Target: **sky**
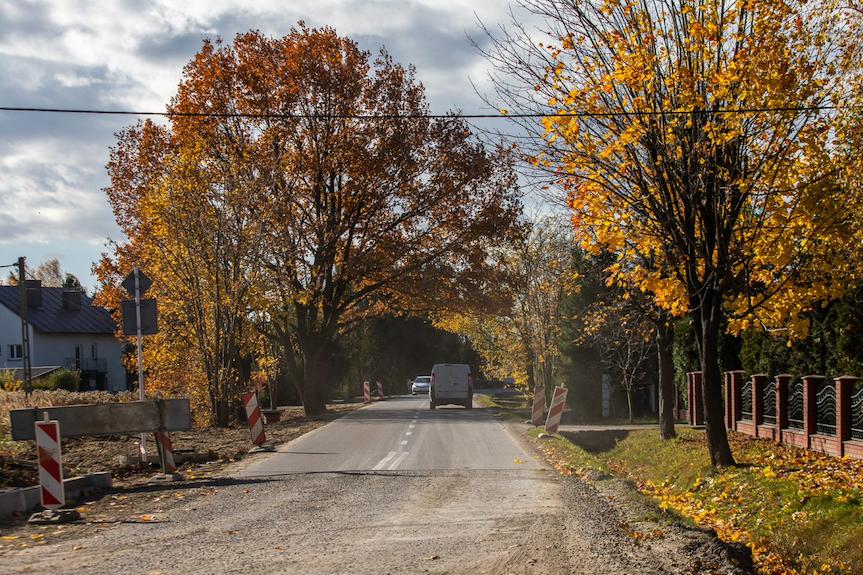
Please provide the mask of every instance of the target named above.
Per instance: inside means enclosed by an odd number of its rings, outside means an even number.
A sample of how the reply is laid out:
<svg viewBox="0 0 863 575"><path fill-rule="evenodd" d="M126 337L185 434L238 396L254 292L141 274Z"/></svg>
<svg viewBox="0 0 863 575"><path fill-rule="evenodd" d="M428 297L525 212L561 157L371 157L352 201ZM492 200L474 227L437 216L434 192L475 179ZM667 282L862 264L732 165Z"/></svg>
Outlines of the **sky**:
<svg viewBox="0 0 863 575"><path fill-rule="evenodd" d="M465 113L489 111L470 83L486 88L486 63L469 39L483 42L477 19L491 27L508 22L508 0L264 0L246 1L212 0L156 1L140 0L94 1L58 0L54 1L0 0L0 106L163 111L180 81L182 67L195 55L205 37L231 40L237 33L255 29L274 36L287 35L300 19L312 27L328 25L373 53L383 46L402 64L414 64L434 113L458 108ZM105 167L116 133L137 120L133 117L0 112L0 266L25 255L30 266L58 257L64 271L74 273L88 289L95 285L89 267L106 249L107 240L123 241L103 191L108 182Z"/></svg>

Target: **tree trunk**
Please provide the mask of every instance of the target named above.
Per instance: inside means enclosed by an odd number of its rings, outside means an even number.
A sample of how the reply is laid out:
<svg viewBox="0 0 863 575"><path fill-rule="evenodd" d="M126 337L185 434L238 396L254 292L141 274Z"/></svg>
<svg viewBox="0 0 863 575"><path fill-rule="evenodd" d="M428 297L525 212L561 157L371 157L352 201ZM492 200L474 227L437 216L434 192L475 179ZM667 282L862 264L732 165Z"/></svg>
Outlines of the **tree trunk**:
<svg viewBox="0 0 863 575"><path fill-rule="evenodd" d="M626 390L628 413L628 421L631 425L634 420L633 414L632 401L632 391L630 387L627 387Z"/></svg>
<svg viewBox="0 0 863 575"><path fill-rule="evenodd" d="M528 348L527 355L527 359L525 367L526 371L527 381L527 388L530 390L534 390L536 386L534 364L534 356L532 352Z"/></svg>
<svg viewBox="0 0 863 575"><path fill-rule="evenodd" d="M326 412L329 358L327 352L328 346L318 341L314 341L310 338L306 343L306 348L303 352L304 359L303 366L303 379L301 392L304 410L306 416L319 416Z"/></svg>
<svg viewBox="0 0 863 575"><path fill-rule="evenodd" d="M724 409L721 389L722 381L719 363L719 343L721 323L721 295L717 290L706 287L699 308L693 313L699 317L696 325L700 328L698 332L699 347L702 375L702 393L707 444L711 463L715 467L736 465L730 448L724 421Z"/></svg>
<svg viewBox="0 0 863 575"><path fill-rule="evenodd" d="M657 328L657 344L659 375L659 417L661 438L664 440L676 438L674 411L675 403L675 390L673 356L673 341L674 333L672 325L663 320L667 318L660 318Z"/></svg>

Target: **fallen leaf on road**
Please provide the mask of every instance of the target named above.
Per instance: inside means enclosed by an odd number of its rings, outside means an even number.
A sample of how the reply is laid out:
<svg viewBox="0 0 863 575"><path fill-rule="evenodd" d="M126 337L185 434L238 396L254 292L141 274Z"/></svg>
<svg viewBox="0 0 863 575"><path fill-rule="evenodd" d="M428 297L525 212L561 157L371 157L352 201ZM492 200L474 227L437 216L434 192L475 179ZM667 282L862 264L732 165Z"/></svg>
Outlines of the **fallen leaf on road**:
<svg viewBox="0 0 863 575"><path fill-rule="evenodd" d="M32 534L31 533L30 538L37 541L42 539L46 536L45 535L40 533L35 533L37 534Z"/></svg>
<svg viewBox="0 0 863 575"><path fill-rule="evenodd" d="M438 555L432 555L434 556L427 557L426 560L436 560L440 559L440 556Z"/></svg>
<svg viewBox="0 0 863 575"><path fill-rule="evenodd" d="M519 458L515 458L514 461L515 464L522 464L525 462Z"/></svg>
<svg viewBox="0 0 863 575"><path fill-rule="evenodd" d="M150 522L152 521L156 518L152 515L145 514L140 516L140 520L143 522Z"/></svg>
<svg viewBox="0 0 863 575"><path fill-rule="evenodd" d="M15 540L19 538L19 536L0 536L0 540L6 541L10 541Z"/></svg>
<svg viewBox="0 0 863 575"><path fill-rule="evenodd" d="M73 550L77 551L82 550L87 548L87 546L83 545L77 545L73 547Z"/></svg>

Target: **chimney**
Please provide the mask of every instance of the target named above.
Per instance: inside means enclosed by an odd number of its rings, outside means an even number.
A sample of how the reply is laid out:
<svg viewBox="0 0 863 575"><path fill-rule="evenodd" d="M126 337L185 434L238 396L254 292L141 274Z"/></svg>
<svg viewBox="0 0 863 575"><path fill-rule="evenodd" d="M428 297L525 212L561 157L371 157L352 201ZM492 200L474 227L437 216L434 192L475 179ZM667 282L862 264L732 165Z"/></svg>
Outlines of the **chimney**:
<svg viewBox="0 0 863 575"><path fill-rule="evenodd" d="M81 291L77 289L64 289L62 294L63 304L63 308L68 311L80 311L82 305L81 298Z"/></svg>
<svg viewBox="0 0 863 575"><path fill-rule="evenodd" d="M41 280L25 280L25 285L27 296L27 303L29 307L36 308L41 308L42 304L42 297Z"/></svg>

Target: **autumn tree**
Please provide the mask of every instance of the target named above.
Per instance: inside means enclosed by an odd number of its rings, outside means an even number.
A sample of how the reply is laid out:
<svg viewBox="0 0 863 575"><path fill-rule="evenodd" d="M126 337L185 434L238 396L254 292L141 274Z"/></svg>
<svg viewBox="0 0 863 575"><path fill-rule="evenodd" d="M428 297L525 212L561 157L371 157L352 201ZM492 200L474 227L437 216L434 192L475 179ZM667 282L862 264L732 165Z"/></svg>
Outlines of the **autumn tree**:
<svg viewBox="0 0 863 575"><path fill-rule="evenodd" d="M283 366L298 385L306 412L311 416L324 411L329 386L328 368L338 339L359 320L386 312L411 313L490 304L497 274L484 256L490 243L506 244L519 236L517 186L504 150L488 151L457 116L431 117L423 89L411 69L398 65L384 52L375 58L329 28L311 29L301 25L283 39L252 32L238 35L231 45L208 41L184 70L183 79L169 109L172 116L168 127L146 123L122 133L112 158L109 197L129 242L128 250L171 279L162 295L175 298L178 314L177 332L192 336L210 381L236 381L238 356L251 323L280 344ZM228 384L211 384L218 393Z"/></svg>
<svg viewBox="0 0 863 575"><path fill-rule="evenodd" d="M612 302L599 302L584 311L580 320L583 325L581 333L582 342L588 339L599 349L601 363L612 375L616 384L623 390L626 396L629 422L633 423L633 407L632 400L634 392L647 384L645 369L652 347L651 343L654 327L639 309L622 298Z"/></svg>
<svg viewBox="0 0 863 575"><path fill-rule="evenodd" d="M29 279L36 279L42 281L41 285L45 287L57 287L72 288L82 290L82 286L78 278L73 274L63 272L58 258L52 258L41 263L32 270L28 268L27 273ZM6 285L18 285L18 276L16 272L12 271L7 276L6 281Z"/></svg>
<svg viewBox="0 0 863 575"><path fill-rule="evenodd" d="M529 391L541 384L548 391L555 385L559 372L561 307L564 295L573 285L572 255L574 246L571 233L558 216L543 216L526 223L530 227L523 240L494 253L494 262L504 274L505 282L495 288L506 295L505 304L485 313L458 313L440 314L435 324L452 332L466 335L483 358L486 371L500 378L513 376L517 383Z"/></svg>
<svg viewBox="0 0 863 575"><path fill-rule="evenodd" d="M159 301L161 334L147 338L145 352L148 380L158 389L170 392L184 391L193 398L207 397L211 424L227 425L232 404L236 406L240 389L248 386L249 374L241 369L254 329L249 317L256 289L260 289L264 224L258 212L265 185L254 166L256 150L249 143L250 133L238 123L219 128L205 118L176 117L167 127L146 121L121 132L107 168L112 181L106 191L118 223L129 242L115 245L112 256L105 255L95 269L101 285L98 301L113 308L122 296L117 283L136 266L141 268L155 280L150 294ZM190 64L180 94L193 79L189 76Z"/></svg>
<svg viewBox="0 0 863 575"><path fill-rule="evenodd" d="M725 321L734 332L755 325L797 337L806 332L805 312L817 302L839 295L850 268L834 248L845 242L841 188L838 183L830 107L842 105L858 68L856 40L846 37L847 17L837 2L820 2L817 7L793 0L643 2L526 0L521 4L547 24L551 45L537 46L515 33L516 43L500 39L501 52L522 50L520 60L509 59L510 81L531 86L532 97L520 96L513 104L546 111L541 126L543 147L534 149L534 166L555 176L567 195L579 240L586 249L613 251L619 259L608 269L615 281L638 286L669 312L684 310L695 325L702 371L708 448L713 465L733 464L723 421L718 351L720 332Z"/></svg>

